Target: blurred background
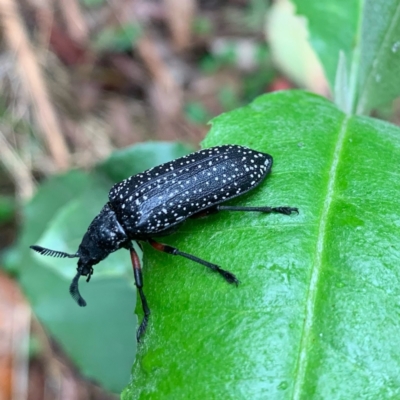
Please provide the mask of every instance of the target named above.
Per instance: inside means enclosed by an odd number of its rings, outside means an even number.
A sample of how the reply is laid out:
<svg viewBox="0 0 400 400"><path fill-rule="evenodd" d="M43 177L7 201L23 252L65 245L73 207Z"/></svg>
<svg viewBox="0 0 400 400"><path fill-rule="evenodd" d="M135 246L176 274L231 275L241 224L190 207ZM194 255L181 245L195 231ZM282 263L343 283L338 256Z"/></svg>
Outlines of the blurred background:
<svg viewBox="0 0 400 400"><path fill-rule="evenodd" d="M0 5L0 247L8 259L0 273L0 399L112 399L124 387L122 382L109 382L79 360L82 350L73 356L47 334L47 329L38 322L34 290L23 284L29 303L12 277L18 275L15 258L21 256L7 249L19 240L29 211L21 211L37 191L40 183L52 176L76 169L89 171L104 160L112 160L111 154L118 149L148 141L173 142L174 148L164 143L149 150L158 161L197 149L209 128L207 124L214 116L247 104L260 94L295 87L304 88L328 97L330 93L321 67L307 40L307 24L303 18L294 15L294 9L290 1L238 0L1 0ZM399 105L375 110L374 115L400 124ZM63 326L50 326L52 333L62 336ZM144 161L138 167L146 168L147 150L140 155ZM115 181L119 175L108 171L105 162L108 178ZM103 341L99 346L110 346ZM37 209L30 210L37 216ZM35 304L32 312L30 302Z"/></svg>

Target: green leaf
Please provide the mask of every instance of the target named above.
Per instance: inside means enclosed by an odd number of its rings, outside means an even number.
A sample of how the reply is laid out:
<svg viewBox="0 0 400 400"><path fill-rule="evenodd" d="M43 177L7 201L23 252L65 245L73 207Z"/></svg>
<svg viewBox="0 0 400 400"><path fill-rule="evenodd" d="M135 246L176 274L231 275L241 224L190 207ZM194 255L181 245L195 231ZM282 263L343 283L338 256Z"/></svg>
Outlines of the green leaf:
<svg viewBox="0 0 400 400"><path fill-rule="evenodd" d="M12 197L4 196L0 196L0 223L8 222L8 221L12 219L15 213L16 209L16 201Z"/></svg>
<svg viewBox="0 0 400 400"><path fill-rule="evenodd" d="M110 391L119 392L129 379L129 366L134 359L136 351L136 324L137 320L133 313L136 300L136 294L131 281L126 276L120 277L111 276L107 279L97 279L97 271L88 285L82 278L80 284L82 294L88 303L87 307L81 309L72 299L68 290L71 278L66 279L52 269L43 266L37 259L29 261L29 267L20 275L20 283L35 313L49 332L53 336L84 375L98 383ZM58 260L58 267L63 269L64 263Z"/></svg>
<svg viewBox="0 0 400 400"><path fill-rule="evenodd" d="M297 14L307 17L311 44L318 55L323 65L331 88L335 93L336 102L346 113L368 114L374 108L389 103L400 94L400 4L398 0L331 0L320 2L305 0L293 0ZM339 74L341 83L334 83ZM341 81L346 74L349 79L345 82ZM339 87L342 92L338 92Z"/></svg>
<svg viewBox="0 0 400 400"><path fill-rule="evenodd" d="M194 34L199 35L211 35L213 31L213 27L212 22L210 18L199 15L194 17L195 18L193 22L192 30Z"/></svg>
<svg viewBox="0 0 400 400"><path fill-rule="evenodd" d="M50 179L42 184L36 194L28 204L24 207L23 214L23 218L25 222L24 228L18 238L18 242L16 248L18 255L15 259L15 267L19 267L23 268L25 261L24 256L31 254L29 246L35 242L45 230L49 220L57 214L58 210L70 201L73 200L77 193L81 193L90 183L90 177L86 174L76 171L71 171L69 173Z"/></svg>
<svg viewBox="0 0 400 400"><path fill-rule="evenodd" d="M161 142L149 142L140 144L116 151L105 161L98 166L97 170L101 173L106 174L112 181L117 182L155 166L172 160L178 158L187 154L193 150L190 146L179 143Z"/></svg>
<svg viewBox="0 0 400 400"><path fill-rule="evenodd" d="M126 23L119 26L114 26L103 29L100 33L96 39L94 44L96 49L102 51L106 50L123 52L131 49L135 45L137 41L142 35L142 30L140 25L136 23Z"/></svg>
<svg viewBox="0 0 400 400"><path fill-rule="evenodd" d="M122 394L123 399L171 398L272 399L386 399L398 397L400 384L400 310L399 306L400 284L400 128L366 117L347 116L326 99L299 91L288 91L262 96L248 106L223 115L213 120L212 129L204 143L205 147L227 143L237 143L272 154L274 158L273 172L260 187L230 203L246 205L296 206L301 214L291 216L225 212L200 220L188 220L179 232L162 240L230 270L242 281L238 287L230 286L217 275L194 263L145 248L145 291L152 312L149 327L133 367L131 383Z"/></svg>
<svg viewBox="0 0 400 400"><path fill-rule="evenodd" d="M85 6L89 8L99 7L103 5L106 1L107 0L81 0L81 3Z"/></svg>
<svg viewBox="0 0 400 400"><path fill-rule="evenodd" d="M210 119L209 114L209 113L205 107L201 102L188 102L185 106L184 112L187 119L191 122L195 124L205 124Z"/></svg>
<svg viewBox="0 0 400 400"><path fill-rule="evenodd" d="M311 44L318 56L324 67L325 73L332 90L335 85L336 72L339 60L339 54L341 50L347 59L351 62L354 48L358 43L358 27L361 9L360 0L327 0L322 2L318 1L302 0L292 0L296 7L296 13L307 18Z"/></svg>
<svg viewBox="0 0 400 400"><path fill-rule="evenodd" d="M36 314L47 329L58 342L84 375L96 381L109 390L119 393L129 380L129 368L134 359L136 351L136 318L133 312L136 300L136 291L133 284L132 268L127 251L117 251L94 267L95 271L89 285L81 278L80 289L89 306L80 309L70 296L68 289L75 272L77 259L62 259L42 256L29 249L29 245L36 244L53 249L75 253L89 224L108 199L108 192L113 183L158 164L181 156L190 152L187 146L171 143L149 143L131 147L117 152L104 162L91 175L75 171L53 178L41 185L36 195L24 209L24 224L18 244L8 253L5 262L8 269L17 273L20 283Z"/></svg>
<svg viewBox="0 0 400 400"><path fill-rule="evenodd" d="M358 87L358 100L356 106L357 114L367 113L372 109L390 102L395 98L400 95L400 2L397 0L365 0L363 15L362 35Z"/></svg>
<svg viewBox="0 0 400 400"><path fill-rule="evenodd" d="M82 278L80 284L82 294L88 303L87 307L81 308L74 302L69 293L69 286L75 273L77 259L61 259L41 256L29 249L31 244L38 244L54 249L75 252L91 220L107 200L107 195L111 182L95 175L89 175L78 172L70 172L63 176L53 178L41 186L37 194L24 209L25 224L20 242L12 251L11 259L21 285L35 313L42 323L81 370L83 374L93 379L109 390L119 392L127 382L129 375L128 371L136 352L135 332L136 328L136 318L133 313L135 304L136 294L131 277L127 272L129 265L129 258L122 259L123 254L115 253L105 263L95 267L95 273L88 286ZM114 343L105 347L104 343ZM130 346L122 346L127 342Z"/></svg>
<svg viewBox="0 0 400 400"><path fill-rule="evenodd" d="M102 208L107 200L109 190L113 182L92 176L92 182L89 189L84 191L83 195L79 196L60 209L54 218L48 222L48 227L41 237L36 242L37 245L48 248L75 254L89 225ZM96 278L102 276L119 275L126 279L130 280L131 276L131 267L127 261L127 255L123 252L116 252L107 257L96 270ZM69 282L76 272L77 263L77 259L63 259L56 262L50 257L44 257L36 252L32 254L42 265L54 270L54 272L63 276Z"/></svg>

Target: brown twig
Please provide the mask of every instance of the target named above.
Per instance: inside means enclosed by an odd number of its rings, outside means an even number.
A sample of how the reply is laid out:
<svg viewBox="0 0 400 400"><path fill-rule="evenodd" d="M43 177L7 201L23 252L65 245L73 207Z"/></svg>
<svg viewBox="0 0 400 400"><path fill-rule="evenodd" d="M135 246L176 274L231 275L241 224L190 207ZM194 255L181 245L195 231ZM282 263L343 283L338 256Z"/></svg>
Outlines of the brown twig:
<svg viewBox="0 0 400 400"><path fill-rule="evenodd" d="M44 80L36 58L32 49L14 0L0 0L0 18L2 22L4 35L9 47L16 57L16 62L26 92L30 94L38 123L43 133L44 139L53 158L54 162L60 170L68 169L69 163L69 152L63 136L60 129L55 112L50 102Z"/></svg>
<svg viewBox="0 0 400 400"><path fill-rule="evenodd" d="M160 43L149 33L149 29L143 28L143 32L140 38L135 44L134 49L138 54L146 69L150 78L148 93L147 93L157 121L157 127L158 133L163 132L164 137L170 139L176 139L175 132L174 121L180 116L182 108L182 90L179 84L173 75L171 69L167 64L160 48ZM137 16L130 15L129 10L129 2L116 0L108 0L111 9L113 10L115 18L121 26L127 21L128 16L130 21L138 22Z"/></svg>
<svg viewBox="0 0 400 400"><path fill-rule="evenodd" d="M59 0L58 2L63 14L67 31L70 37L78 43L80 44L84 44L88 41L89 33L88 28L84 18L83 18L79 3L75 0Z"/></svg>
<svg viewBox="0 0 400 400"><path fill-rule="evenodd" d="M28 351L28 344L30 333L30 328L31 314L30 309L17 286L4 272L0 272L0 333L1 337L0 346L0 399L27 399L28 367L29 358Z"/></svg>
<svg viewBox="0 0 400 400"><path fill-rule="evenodd" d="M23 400L27 398L28 388L29 366L29 345L30 333L31 311L29 306L25 301L21 301L20 304L15 304L12 316L13 322L12 341L13 363L13 388L12 399L19 400Z"/></svg>
<svg viewBox="0 0 400 400"><path fill-rule="evenodd" d="M174 46L176 50L181 51L189 47L191 43L193 21L196 10L196 2L193 0L164 0L164 2L167 20L171 33Z"/></svg>
<svg viewBox="0 0 400 400"><path fill-rule="evenodd" d="M173 123L181 113L182 105L182 91L160 54L154 41L149 36L144 36L137 42L137 49L153 80L152 84L150 84L149 97L152 104L156 112L158 127L157 126L158 133L163 132L166 138L171 139L176 139L175 134L176 129Z"/></svg>

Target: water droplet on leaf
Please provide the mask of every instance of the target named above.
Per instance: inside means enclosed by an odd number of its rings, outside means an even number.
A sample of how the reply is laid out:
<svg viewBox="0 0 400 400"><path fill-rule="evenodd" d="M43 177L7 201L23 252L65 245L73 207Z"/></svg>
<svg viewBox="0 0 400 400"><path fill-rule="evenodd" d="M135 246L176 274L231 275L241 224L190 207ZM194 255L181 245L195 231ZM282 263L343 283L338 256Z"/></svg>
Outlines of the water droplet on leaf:
<svg viewBox="0 0 400 400"><path fill-rule="evenodd" d="M278 385L278 389L282 390L286 390L288 388L288 384L287 381L283 381Z"/></svg>

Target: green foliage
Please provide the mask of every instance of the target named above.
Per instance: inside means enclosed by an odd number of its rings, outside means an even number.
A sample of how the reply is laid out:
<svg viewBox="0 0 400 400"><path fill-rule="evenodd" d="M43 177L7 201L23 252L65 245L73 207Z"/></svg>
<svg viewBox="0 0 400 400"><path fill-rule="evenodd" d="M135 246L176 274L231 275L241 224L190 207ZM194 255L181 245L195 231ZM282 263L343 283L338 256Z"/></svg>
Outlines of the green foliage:
<svg viewBox="0 0 400 400"><path fill-rule="evenodd" d="M225 212L204 219L186 221L181 230L164 241L231 270L242 280L238 288L226 284L220 277L192 262L162 254L145 245L144 262L145 289L152 312L149 328L132 369L131 383L122 394L123 399L249 398L296 399L366 398L387 399L400 397L399 284L400 238L400 129L372 118L357 116L389 102L400 93L400 6L397 0L327 1L293 0L299 13L307 18L311 43L318 54L335 97L336 106L325 99L299 91L291 91L262 96L249 105L214 119L212 129L204 143L205 147L227 143L241 144L274 155L273 173L259 188L236 200L232 204L297 206L301 214L291 216ZM7 266L15 272L37 315L83 372L112 390L118 391L127 380L128 367L135 354L135 319L131 312L136 298L128 257L122 251L114 254L98 266L90 285L81 284L81 290L89 305L86 309L79 309L70 297L67 289L74 272L76 260L60 260L36 256L27 247L34 243L71 252L76 250L89 222L105 202L111 183L186 153L188 149L180 145L150 144L119 152L97 167L91 175L74 171L46 182L25 209L25 225L19 243L9 257ZM139 26L129 25L103 32L96 42L100 49L128 50L140 34ZM204 71L212 72L238 61L236 48L228 46L225 53L204 59L201 65ZM240 101L232 90L222 90L219 99L225 110L237 107ZM204 110L191 104L187 108L188 117L204 118ZM244 84L245 97L257 91L257 83ZM256 0L251 3L254 10L263 8L262 2ZM199 29L206 34L209 27Z"/></svg>
<svg viewBox="0 0 400 400"><path fill-rule="evenodd" d="M268 86L272 81L274 77L274 73L271 68L261 73L251 74L243 78L243 85L244 97L246 101L246 104L265 92L267 90Z"/></svg>
<svg viewBox="0 0 400 400"><path fill-rule="evenodd" d="M149 142L145 143L141 143L129 148L119 150L115 152L105 161L97 167L98 172L106 174L112 181L117 182L122 180L129 176L134 175L152 167L183 156L194 150L188 146L179 143L157 142Z"/></svg>
<svg viewBox="0 0 400 400"><path fill-rule="evenodd" d="M223 109L228 111L233 109L239 106L239 99L237 94L233 89L233 88L228 85L224 85L226 86L223 86L218 94L218 98L220 103L223 108Z"/></svg>
<svg viewBox="0 0 400 400"><path fill-rule="evenodd" d="M249 0L245 16L245 20L246 24L249 29L257 30L261 28L265 22L265 15L270 5L270 1L262 0Z"/></svg>
<svg viewBox="0 0 400 400"><path fill-rule="evenodd" d="M100 196L98 201L88 205L88 199L94 200L92 193L104 192L104 203L107 198L106 185L110 186L111 182L100 183L95 176L74 172L70 172L63 176L52 178L41 187L36 195L24 210L25 224L20 240L13 252L15 256L7 258L12 260L20 283L36 314L49 332L55 337L62 347L85 375L100 382L109 390L117 391L121 388L128 377L126 369L135 357L135 346L123 347L121 343L134 342L135 318L132 312L135 303L136 293L128 276L123 267L128 268L128 263L121 265L121 257L115 266L118 272L109 277L102 276L103 266L99 267L89 285L85 285L81 279L81 289L88 303L87 308L79 308L71 298L68 288L76 268L76 259L59 259L40 256L29 249L29 245L38 244L52 248L75 252L82 236L92 216L99 211ZM115 346L104 346L104 343L115 343ZM107 368L112 363L113 369Z"/></svg>
<svg viewBox="0 0 400 400"><path fill-rule="evenodd" d="M199 65L203 73L208 74L213 74L220 68L236 66L240 60L240 41L230 40L232 41L226 40L222 48L223 49L215 50L213 54L208 54L201 59ZM252 71L252 74L266 74L265 68L270 66L268 64L270 60L270 55L268 49L264 44L255 43L253 44L254 50L254 59L252 60L259 69L258 71Z"/></svg>
<svg viewBox="0 0 400 400"><path fill-rule="evenodd" d="M179 232L166 238L165 242L229 269L242 281L238 288L226 284L219 276L192 262L161 254L146 247L144 255L146 292L152 313L149 329L132 370L132 382L123 394L122 399L172 398L289 399L375 398L384 399L396 397L400 386L400 342L397 333L400 329L398 303L400 272L400 162L400 128L366 117L347 116L324 98L298 91L288 91L262 96L248 106L223 115L213 120L212 128L203 147L227 143L241 144L274 155L273 173L259 188L232 203L245 205L287 205L299 207L299 216L223 213L200 220L187 221Z"/></svg>
<svg viewBox="0 0 400 400"><path fill-rule="evenodd" d="M339 53L343 51L348 61L352 60L352 51L358 44L358 27L361 9L360 4L360 0L329 0L324 2L305 0L292 0L296 7L296 13L307 18L307 24L310 35L310 42L323 65L326 76L332 88L335 84L336 73L339 60Z"/></svg>
<svg viewBox="0 0 400 400"><path fill-rule="evenodd" d="M341 90L339 106L348 113L367 114L372 109L390 102L399 95L400 79L400 3L396 0L330 0L322 2L303 0L293 0L298 14L303 15L307 18L311 44L321 60L332 91L335 87L338 66L344 69L347 79ZM344 54L340 60L340 53Z"/></svg>
<svg viewBox="0 0 400 400"><path fill-rule="evenodd" d="M399 95L400 81L400 2L397 0L366 0L363 12L363 21L361 35L360 57L359 64L359 77L356 109L357 113L365 113L378 106L383 105L389 102Z"/></svg>
<svg viewBox="0 0 400 400"><path fill-rule="evenodd" d="M82 4L87 7L90 8L98 7L102 5L107 1L105 0L81 0Z"/></svg>
<svg viewBox="0 0 400 400"><path fill-rule="evenodd" d="M223 111L229 111L233 109L246 104L265 91L268 85L274 77L275 73L272 67L270 54L266 45L255 42L251 44L254 52L251 62L254 62L255 69L242 74L240 83L235 83L235 89L228 83L222 86L217 94L218 100ZM208 74L215 74L219 70L226 68L235 68L241 61L240 59L241 55L240 46L244 46L238 41L228 41L212 54L208 54L201 59L199 65L203 73ZM202 123L206 122L210 119L210 115L201 103L192 102L187 104L185 108L185 115L191 122L198 123ZM250 57L247 53L246 57Z"/></svg>
<svg viewBox="0 0 400 400"><path fill-rule="evenodd" d="M16 210L16 206L15 201L12 197L0 196L0 223L6 222L12 219Z"/></svg>
<svg viewBox="0 0 400 400"><path fill-rule="evenodd" d="M209 114L205 107L199 102L188 102L185 106L185 115L187 119L193 123L198 124L203 124L207 122L210 118Z"/></svg>
<svg viewBox="0 0 400 400"><path fill-rule="evenodd" d="M88 286L82 278L80 285L82 294L89 304L86 308L79 308L67 291L72 278L75 274L77 259L60 259L41 256L29 249L30 245L37 244L50 248L75 253L89 224L107 201L108 191L113 183L153 166L181 156L189 152L188 148L179 144L159 143L148 143L116 152L91 174L73 171L61 176L55 177L41 185L36 195L24 209L24 224L18 244L7 254L6 267L17 275L22 287L36 314L49 332L56 338L64 350L80 369L83 374L93 379L109 390L119 392L129 380L129 370L135 356L136 348L136 318L133 313L136 301L136 291L134 287L129 256L125 251L116 252L94 268L95 272Z"/></svg>
<svg viewBox="0 0 400 400"><path fill-rule="evenodd" d="M200 16L196 16L194 20L192 29L194 34L199 35L211 35L213 32L213 27L210 19L206 17Z"/></svg>
<svg viewBox="0 0 400 400"><path fill-rule="evenodd" d="M95 48L102 51L107 50L112 51L123 52L132 49L132 48L140 37L142 33L142 30L139 24L135 23L126 23L119 26L109 27L102 30L99 34L95 41Z"/></svg>

